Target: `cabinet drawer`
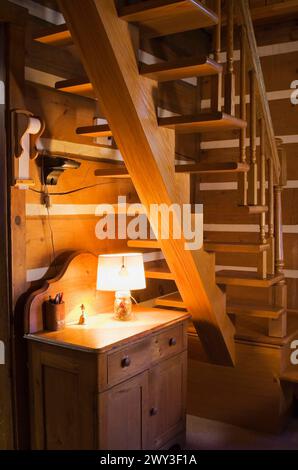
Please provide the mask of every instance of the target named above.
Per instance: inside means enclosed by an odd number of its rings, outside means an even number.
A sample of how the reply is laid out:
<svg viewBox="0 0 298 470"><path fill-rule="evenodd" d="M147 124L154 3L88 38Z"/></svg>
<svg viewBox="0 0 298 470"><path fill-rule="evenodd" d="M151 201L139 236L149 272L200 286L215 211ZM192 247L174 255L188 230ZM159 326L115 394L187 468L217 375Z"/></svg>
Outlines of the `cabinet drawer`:
<svg viewBox="0 0 298 470"><path fill-rule="evenodd" d="M162 333L155 336L153 340L153 360L156 361L160 359L166 358L176 354L183 350L184 340L184 332L183 325L178 325L178 326L168 329Z"/></svg>
<svg viewBox="0 0 298 470"><path fill-rule="evenodd" d="M121 382L143 371L150 366L151 358L151 347L152 341L150 338L126 347L114 353L109 354L107 360L107 379L108 385L113 385Z"/></svg>

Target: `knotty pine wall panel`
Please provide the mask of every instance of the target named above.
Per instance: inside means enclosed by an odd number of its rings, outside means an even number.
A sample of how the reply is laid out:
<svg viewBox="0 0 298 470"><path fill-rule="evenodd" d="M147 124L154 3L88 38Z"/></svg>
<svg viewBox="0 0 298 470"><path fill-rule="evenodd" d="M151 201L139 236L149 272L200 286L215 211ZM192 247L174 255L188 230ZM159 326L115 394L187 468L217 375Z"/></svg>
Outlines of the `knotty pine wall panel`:
<svg viewBox="0 0 298 470"><path fill-rule="evenodd" d="M170 82L160 83L158 93L158 105L162 108L170 111L174 113L183 114L190 114L195 113L198 105L197 100L197 92L196 87L190 84L183 81L177 81L175 82Z"/></svg>
<svg viewBox="0 0 298 470"><path fill-rule="evenodd" d="M33 113L44 118L46 125L45 131L42 138L53 138L59 140L85 144L92 144L92 140L76 135L76 128L82 126L92 125L94 117L96 113L96 105L94 100L57 91L48 87L27 82L26 89L26 105Z"/></svg>
<svg viewBox="0 0 298 470"><path fill-rule="evenodd" d="M259 220L258 215L253 215L247 216L242 209L237 204L238 191L234 190L215 190L213 191L200 191L198 197L197 195L198 202L204 205L204 223L209 224L215 223L220 224L258 224ZM298 225L298 212L296 209L298 206L298 193L297 189L285 189L283 193L283 221L284 225Z"/></svg>

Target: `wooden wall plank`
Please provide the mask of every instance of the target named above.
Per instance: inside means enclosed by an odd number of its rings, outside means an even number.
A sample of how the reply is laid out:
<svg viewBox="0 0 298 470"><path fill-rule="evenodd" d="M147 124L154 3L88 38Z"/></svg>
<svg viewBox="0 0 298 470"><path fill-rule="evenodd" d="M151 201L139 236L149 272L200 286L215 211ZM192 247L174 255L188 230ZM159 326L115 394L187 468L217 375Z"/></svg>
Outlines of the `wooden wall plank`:
<svg viewBox="0 0 298 470"><path fill-rule="evenodd" d="M26 83L26 106L35 114L44 118L46 125L45 131L42 137L53 138L66 141L81 143L87 143L92 145L92 141L76 135L76 127L87 125L92 125L94 117L96 113L95 102L90 99L78 96L72 96L68 94L55 91L55 90L44 86L31 83Z"/></svg>
<svg viewBox="0 0 298 470"><path fill-rule="evenodd" d="M253 215L249 216L245 215L242 209L237 206L237 191L214 190L216 191L199 191L198 198L198 203L204 204L204 224L258 224L258 217ZM298 191L295 189L288 189L284 191L283 198L283 221L284 225L294 225L298 224L298 216L297 211L293 210L293 207L297 207L298 199Z"/></svg>

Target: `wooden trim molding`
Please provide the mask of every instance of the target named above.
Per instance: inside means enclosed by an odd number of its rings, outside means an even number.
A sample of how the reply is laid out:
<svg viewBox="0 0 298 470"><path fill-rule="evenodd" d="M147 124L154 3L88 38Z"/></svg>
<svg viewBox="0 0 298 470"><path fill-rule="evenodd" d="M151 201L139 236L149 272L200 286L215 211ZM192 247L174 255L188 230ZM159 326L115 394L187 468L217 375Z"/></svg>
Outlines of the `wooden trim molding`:
<svg viewBox="0 0 298 470"><path fill-rule="evenodd" d="M10 310L10 325L12 325L10 333L12 357L11 366L12 385L13 417L14 440L13 445L15 449L25 449L29 447L29 431L27 384L27 372L26 349L23 337L23 306L21 300L24 293L27 289L26 272L26 247L24 243L26 232L26 218L25 214L26 200L26 192L12 186L8 190L8 202L9 210L7 214L9 251L8 258L10 278L9 292L11 301ZM26 9L13 5L8 2L0 2L5 3L6 23L6 41L9 45L7 57L7 74L8 88L6 109L8 128L7 126L8 149L7 158L9 183L13 180L14 163L11 157L13 145L11 123L9 117L13 109L25 109L24 95L25 47L25 26L28 13ZM1 16L4 21L5 17Z"/></svg>

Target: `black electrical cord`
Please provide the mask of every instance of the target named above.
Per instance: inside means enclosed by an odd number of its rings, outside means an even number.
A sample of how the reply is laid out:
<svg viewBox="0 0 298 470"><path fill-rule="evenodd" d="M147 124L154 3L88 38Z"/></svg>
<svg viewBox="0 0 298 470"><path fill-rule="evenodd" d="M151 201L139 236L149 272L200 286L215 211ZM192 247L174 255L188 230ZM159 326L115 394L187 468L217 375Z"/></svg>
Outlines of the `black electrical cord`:
<svg viewBox="0 0 298 470"><path fill-rule="evenodd" d="M75 193L84 190L93 188L101 185L112 184L105 181L105 183L99 183L79 188L74 189L69 191L58 193L49 193L47 184L43 184L42 189L40 190L36 190L32 188L29 188L30 191L40 194L44 196L46 210L47 212L47 219L49 227L50 233L51 244L52 252L52 260L54 265L56 276L58 273L58 269L56 259L56 253L54 235L51 223L51 217L49 208L50 200L50 196L62 196ZM43 172L43 167L42 170Z"/></svg>
<svg viewBox="0 0 298 470"><path fill-rule="evenodd" d="M56 253L55 246L53 229L52 229L50 217L49 207L46 207L48 217L47 217L50 233L51 243L53 260L56 276L58 273L58 269L56 261Z"/></svg>
<svg viewBox="0 0 298 470"><path fill-rule="evenodd" d="M52 254L52 260L55 270L57 276L58 272L58 268L56 258L56 254L54 234L51 223L50 204L50 196L63 196L79 192L84 190L91 189L98 186L109 184L116 183L116 181L111 182L97 183L92 185L86 186L63 192L57 192L49 193L48 187L45 183L44 172L44 166L42 163L41 168L41 176L42 186L41 190L37 190L29 187L29 190L35 193L43 195L44 199L44 204L46 208L47 214L47 220L49 228L50 234Z"/></svg>
<svg viewBox="0 0 298 470"><path fill-rule="evenodd" d="M103 185L117 183L115 182L107 182L103 183L99 183L83 187L78 188L64 192L54 193L56 192L51 193L47 192L44 190L38 190L31 188L28 189L31 191L40 194L45 194L50 197L51 196L62 196L72 194L80 191L90 189L99 186Z"/></svg>

